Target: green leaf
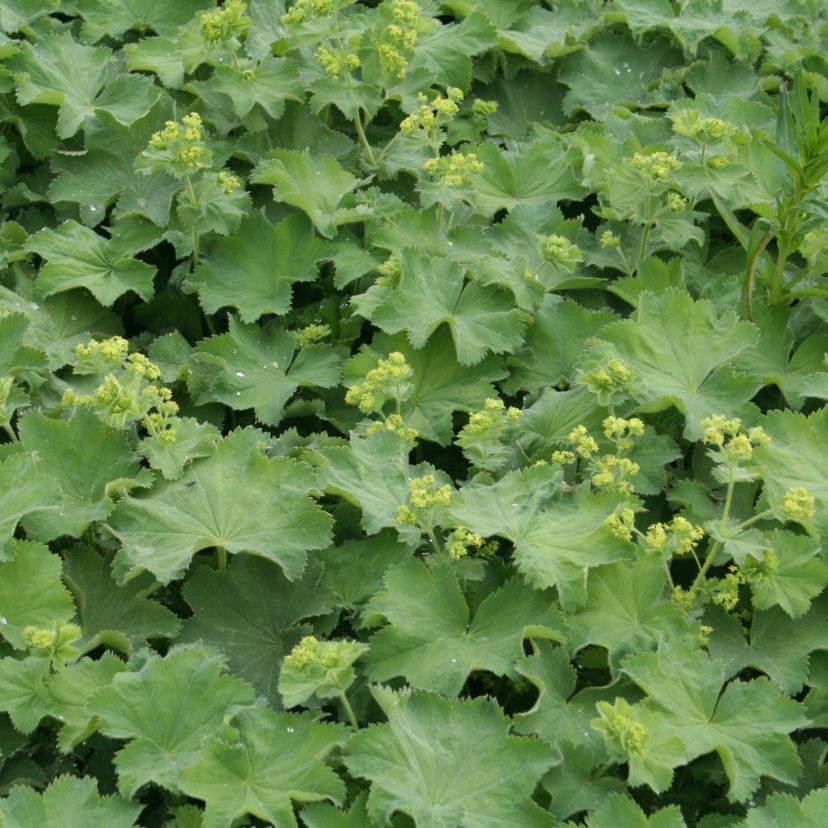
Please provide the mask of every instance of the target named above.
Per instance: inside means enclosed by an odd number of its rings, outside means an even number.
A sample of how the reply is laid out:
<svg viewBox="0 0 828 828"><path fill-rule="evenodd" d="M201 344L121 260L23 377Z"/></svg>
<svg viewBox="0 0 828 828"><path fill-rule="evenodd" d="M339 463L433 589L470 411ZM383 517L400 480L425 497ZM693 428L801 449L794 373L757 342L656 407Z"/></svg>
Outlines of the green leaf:
<svg viewBox="0 0 828 828"><path fill-rule="evenodd" d="M595 714L595 704L593 698L580 698L576 692L577 674L565 649L544 641L534 641L535 653L515 663L515 670L537 689L538 697L532 708L515 716L514 730L521 734L536 734L558 750L564 750L566 744L578 745L596 755L601 755L602 748L600 739L589 725Z"/></svg>
<svg viewBox="0 0 828 828"><path fill-rule="evenodd" d="M28 346L45 352L50 370L56 370L74 361L76 346L92 338L103 339L123 333L123 327L117 316L103 307L91 296L80 290L57 294L40 301L40 297L25 298L0 286L0 309L24 313L29 322L22 339Z"/></svg>
<svg viewBox="0 0 828 828"><path fill-rule="evenodd" d="M225 236L237 232L241 221L250 210L251 204L251 197L243 187L228 190L219 178L220 173L206 172L195 179L192 185L193 195L181 190L176 200L176 216L183 227L191 233L203 234L213 232L221 236ZM188 239L187 244L193 243Z"/></svg>
<svg viewBox="0 0 828 828"><path fill-rule="evenodd" d="M228 96L232 101L233 108L237 115L245 118L257 103L271 118L278 119L283 114L286 100L302 101L304 97L297 66L293 60L286 58L265 57L260 63L244 62L239 67L227 66L217 66L210 82L211 88Z"/></svg>
<svg viewBox="0 0 828 828"><path fill-rule="evenodd" d="M746 682L737 679L721 689L727 674L722 663L688 647L661 647L656 653L638 654L626 658L622 669L650 696L643 704L646 709L662 714L669 728L685 743L685 762L714 751L719 755L729 782L728 797L733 802L745 801L756 790L763 775L791 784L795 784L800 770L799 758L788 734L808 723L800 704L783 695L765 678Z"/></svg>
<svg viewBox="0 0 828 828"><path fill-rule="evenodd" d="M360 436L352 432L349 445L323 448L319 452L322 462L318 474L318 484L327 493L339 495L362 509L361 525L367 534L375 534L384 528L396 526L395 519L397 508L408 500L411 471L408 461L409 443L392 432L381 430L371 436Z"/></svg>
<svg viewBox="0 0 828 828"><path fill-rule="evenodd" d="M709 626L713 627L709 648L712 656L726 663L728 674L736 674L749 667L762 671L785 692L795 697L801 690L808 677L810 653L819 650L828 650L828 634L825 629L828 618L828 606L824 600L817 601L808 613L794 621L777 608L754 612L747 640L740 622L720 610L709 612Z"/></svg>
<svg viewBox="0 0 828 828"><path fill-rule="evenodd" d="M552 800L548 810L555 818L561 820L585 810L592 810L605 801L609 793L626 791L626 784L617 777L603 772L595 766L594 753L582 746L566 745L562 752L563 759L543 779L543 788L551 794Z"/></svg>
<svg viewBox="0 0 828 828"><path fill-rule="evenodd" d="M63 535L79 537L92 522L105 520L113 509L110 495L113 486L141 485L141 467L124 433L106 426L89 410L78 407L70 420L57 420L46 417L37 411L28 412L19 422L20 439L24 448L39 457L38 466L40 471L58 482L61 493L60 510L34 514L22 520L27 532L38 539L49 541Z"/></svg>
<svg viewBox="0 0 828 828"><path fill-rule="evenodd" d="M811 791L800 801L788 793L773 793L764 802L762 806L750 809L744 821L739 824L740 828L775 828L781 825L794 825L798 828L821 828L828 805L828 789L822 788Z"/></svg>
<svg viewBox="0 0 828 828"><path fill-rule="evenodd" d="M317 276L317 263L329 255L329 246L315 237L311 224L301 214L292 214L276 225L271 225L260 211L255 211L243 221L235 235L219 240L212 248L201 265L187 280L186 284L198 290L201 305L209 313L215 313L223 307L237 307L242 323L254 322L264 314L286 314L291 308L293 283L314 281Z"/></svg>
<svg viewBox="0 0 828 828"><path fill-rule="evenodd" d="M322 700L338 698L342 699L356 678L355 662L369 650L367 645L353 639L341 639L320 641L313 636L305 638L283 663L279 678L279 692L286 707L293 708L302 705L309 706L313 699Z"/></svg>
<svg viewBox="0 0 828 828"><path fill-rule="evenodd" d="M19 786L12 789L6 798L0 801L0 819L6 828L61 828L72 825L92 824L116 828L131 828L137 824L138 817L144 806L139 802L125 800L113 795L99 796L97 782L94 777L63 776L57 776L41 794L31 788Z"/></svg>
<svg viewBox="0 0 828 828"><path fill-rule="evenodd" d="M663 101L658 82L664 69L680 63L680 53L663 41L648 46L640 45L627 36L606 32L592 39L588 47L563 58L557 77L560 82L570 88L564 99L565 110L569 115L581 108L598 120L604 120L615 107L642 108Z"/></svg>
<svg viewBox="0 0 828 828"><path fill-rule="evenodd" d="M161 128L164 120L170 117L170 108L162 103L155 107L145 116L127 127L109 119L100 119L90 122L86 129L85 151L77 155L56 155L50 164L57 175L49 186L48 195L53 202L67 202L80 204L82 222L93 227L106 219L106 208L117 202L113 215L118 218L134 215L144 216L158 226L163 227L167 224L173 195L180 189L181 184L169 174L161 171L144 174L135 171L133 165L138 154L145 149L152 133Z"/></svg>
<svg viewBox="0 0 828 828"><path fill-rule="evenodd" d="M193 611L178 639L182 642L203 642L222 653L232 674L250 683L272 708L280 705L277 687L282 659L303 636L311 633L311 627L301 621L328 613L334 605L333 595L321 584L322 568L311 561L300 579L289 582L280 569L268 561L240 554L233 558L226 573L204 567L197 570L184 584L183 595Z"/></svg>
<svg viewBox="0 0 828 828"><path fill-rule="evenodd" d="M386 530L368 539L348 541L314 555L324 563L323 586L333 592L339 605L348 610L360 609L371 596L382 589L384 577L389 568L405 559L409 553L407 548L397 540L395 531Z"/></svg>
<svg viewBox="0 0 828 828"><path fill-rule="evenodd" d="M234 316L230 316L228 333L201 340L193 355L191 375L188 384L195 401L200 403L218 400L236 410L254 409L257 420L269 425L278 425L284 413L284 406L297 390L304 387L331 388L339 382L340 355L329 345L313 345L297 350L296 337L274 321L262 327L242 323Z"/></svg>
<svg viewBox="0 0 828 828"><path fill-rule="evenodd" d="M518 145L516 152L504 153L493 143L484 143L477 150L478 159L484 164L484 170L472 176L474 187L476 208L485 215L491 216L501 210L512 210L518 205L544 205L555 204L562 200L580 200L586 192L574 177L569 152L559 143L537 141L527 144ZM539 177L538 168L548 169L551 173Z"/></svg>
<svg viewBox="0 0 828 828"><path fill-rule="evenodd" d="M783 496L790 488L803 487L815 498L814 526L823 537L828 537L828 408L822 408L807 416L788 411L772 411L762 419L761 424L772 440L769 444L757 450L755 458L764 469L765 492L774 508L778 509Z"/></svg>
<svg viewBox="0 0 828 828"><path fill-rule="evenodd" d="M588 569L630 557L631 546L625 541L613 536L603 523L625 499L614 493L592 494L585 490L569 496L559 493L558 473L550 465L517 472L510 472L494 484L471 483L463 487L451 508L451 516L459 524L484 536L496 535L513 542L515 565L530 584L538 588L557 586L565 609L583 603L586 596L585 575Z"/></svg>
<svg viewBox="0 0 828 828"><path fill-rule="evenodd" d="M36 253L46 260L39 273L38 285L45 296L84 286L104 306L110 307L118 297L131 290L147 301L154 295L153 278L157 269L146 263L121 254L115 242L105 240L102 236L70 219L55 230L46 228L32 236L25 245L26 249Z"/></svg>
<svg viewBox="0 0 828 828"><path fill-rule="evenodd" d="M61 581L62 563L60 557L51 553L44 544L28 541L12 541L11 548L13 559L0 564L0 634L18 650L27 650L23 637L23 629L29 625L48 629L68 621L73 617L75 609L71 596Z"/></svg>
<svg viewBox="0 0 828 828"><path fill-rule="evenodd" d="M8 714L15 728L23 734L31 733L39 725L40 721L50 713L52 701L44 682L44 659L36 657L29 657L21 660L11 657L0 659L0 710Z"/></svg>
<svg viewBox="0 0 828 828"><path fill-rule="evenodd" d="M387 724L376 725L352 737L344 760L351 773L372 782L367 814L378 823L387 822L395 810L410 815L420 828L455 828L460 825L488 828L505 825L548 826L550 820L529 797L542 774L552 763L553 757L548 747L536 740L509 735L509 721L495 701L487 698L453 701L425 692L395 692L383 689L374 693L389 719ZM497 755L497 763L489 760Z"/></svg>
<svg viewBox="0 0 828 828"><path fill-rule="evenodd" d="M778 306L761 314L757 321L761 332L761 338L758 344L748 349L740 355L738 362L739 369L756 376L766 385L776 385L782 392L791 407L800 409L811 386L827 379L825 356L828 346L828 336L817 334L808 337L794 350L795 337L790 325L790 310ZM756 308L754 319L758 315Z"/></svg>
<svg viewBox="0 0 828 828"><path fill-rule="evenodd" d="M232 553L248 552L267 558L281 566L290 580L299 577L305 567L306 550L324 548L329 543L331 519L306 494L314 485L313 475L308 467L290 460L265 458L257 448L258 436L253 430L236 430L224 439L209 458L195 461L178 481L159 483L146 498L127 498L118 505L109 523L122 544L118 569L122 572L151 571L163 584L181 576L196 552L213 547Z"/></svg>
<svg viewBox="0 0 828 828"><path fill-rule="evenodd" d="M805 614L811 604L811 600L821 593L828 582L828 566L819 558L820 546L813 539L781 530L776 530L767 536L775 558L773 567L757 565L755 575L747 568L754 607L763 610L778 606L793 619Z"/></svg>
<svg viewBox="0 0 828 828"><path fill-rule="evenodd" d="M454 438L452 415L455 411L467 411L482 408L484 400L497 395L492 382L505 375L500 359L491 354L474 366L461 366L454 355L454 345L448 325L437 329L421 349L415 349L401 333L393 337L382 334L375 335L370 346L346 363L344 377L346 383L359 377L375 366L379 358L383 358L393 351L402 352L413 371L412 391L402 404L401 413L406 423L417 430L422 437L446 445Z"/></svg>
<svg viewBox="0 0 828 828"><path fill-rule="evenodd" d="M205 737L211 736L234 711L253 702L253 690L244 682L222 675L222 663L214 652L203 647L191 646L173 650L166 657L152 656L138 672L125 672L115 675L111 686L101 689L89 699L89 710L100 718L100 730L109 737L130 740L115 756L119 788L124 795L132 796L141 785L153 782L174 791L178 790L181 771L198 761Z"/></svg>
<svg viewBox="0 0 828 828"><path fill-rule="evenodd" d="M302 821L310 828L375 828L376 824L369 818L367 810L367 794L362 794L353 801L348 813L331 805L313 805L302 808Z"/></svg>
<svg viewBox="0 0 828 828"><path fill-rule="evenodd" d="M527 331L524 346L509 357L511 372L505 386L510 393L520 389L536 395L550 386L566 387L572 382L585 349L584 342L616 318L610 311L593 311L582 307L575 302L561 299L553 294L547 294L541 307Z"/></svg>
<svg viewBox="0 0 828 828"><path fill-rule="evenodd" d="M638 804L628 797L617 794L612 794L606 798L598 808L590 814L587 824L590 828L616 828L622 825L626 828L687 828L678 805L670 806L653 813L648 817Z"/></svg>
<svg viewBox="0 0 828 828"><path fill-rule="evenodd" d="M485 598L472 616L453 569L445 564L429 570L421 561L411 558L386 573L384 590L374 595L365 608L366 617L382 616L390 623L371 638L369 654L364 659L369 677L376 681L385 681L397 675L403 675L413 688L435 691L450 697L458 695L470 673L475 670L487 670L498 675L509 674L513 661L520 656L524 637L561 638L561 620L550 604L549 597L524 585L520 580L512 579Z"/></svg>
<svg viewBox="0 0 828 828"><path fill-rule="evenodd" d="M335 159L327 156L312 156L309 151L274 150L268 153L265 158L254 170L250 178L253 183L271 185L274 191L274 198L303 210L324 238L333 238L336 232L336 226L343 221L339 208L343 197L355 189L359 182L354 176L344 170Z"/></svg>
<svg viewBox="0 0 828 828"><path fill-rule="evenodd" d="M25 516L59 510L61 502L61 492L57 481L40 471L34 456L22 453L11 456L0 464L0 561L10 559L11 552L9 544L19 521Z"/></svg>
<svg viewBox="0 0 828 828"><path fill-rule="evenodd" d="M433 332L444 323L450 328L460 365L473 365L480 362L488 351L498 353L519 347L523 338L523 325L519 310L508 307L506 295L497 289L473 281L464 284L464 271L456 262L444 259L434 259L417 250L406 249L401 256L402 276L400 285L371 314L371 320L383 330L392 334L405 330L412 345L421 349Z"/></svg>
<svg viewBox="0 0 828 828"><path fill-rule="evenodd" d="M427 70L431 82L468 89L471 81L472 65L472 57L496 45L496 32L484 15L473 13L459 24L440 24L430 32L420 36L416 42L416 51L409 72L421 68Z"/></svg>
<svg viewBox="0 0 828 828"><path fill-rule="evenodd" d="M67 31L61 35L52 35L42 38L33 46L25 41L21 42L20 51L6 62L18 83L17 98L22 105L45 104L59 107L57 133L60 138L71 138L97 111L105 111L122 124L128 126L148 112L161 94L149 78L136 75L113 75L114 57L110 49L89 47L76 42Z"/></svg>
<svg viewBox="0 0 828 828"><path fill-rule="evenodd" d="M259 708L240 712L232 722L238 733L237 740L211 738L207 740L200 760L181 774L182 788L188 795L206 801L204 828L223 828L248 814L273 824L277 828L296 828L297 823L291 801L313 802L327 799L339 803L345 797L345 785L335 772L325 765L323 760L335 747L344 744L348 736L342 725L315 722L313 714L276 713Z"/></svg>
<svg viewBox="0 0 828 828"><path fill-rule="evenodd" d="M52 675L48 681L49 711L53 719L57 719L62 724L58 737L58 746L63 753L68 753L80 743L98 730L98 718L87 709L87 703L92 694L101 688L110 685L115 675L127 670L127 665L112 652L105 652L99 659L83 658Z"/></svg>
<svg viewBox="0 0 828 828"><path fill-rule="evenodd" d="M162 0L79 0L76 4L83 19L82 33L85 39L93 43L106 37L119 38L132 29L142 32L146 29L151 29L159 35L166 37L174 34L179 27L190 20L199 11L210 7L210 0L179 0L173 4L167 3Z"/></svg>
<svg viewBox="0 0 828 828"><path fill-rule="evenodd" d="M717 313L709 300L695 301L686 293L669 289L659 296L642 292L637 310L631 318L610 324L601 330L592 354L595 365L612 357L619 359L635 372L633 380L634 396L644 410L661 410L674 404L686 416L688 437L700 436L698 421L713 414L734 415L759 389L759 382L734 372L730 366L740 353L758 340L756 330L749 322L740 321L734 312Z"/></svg>
<svg viewBox="0 0 828 828"><path fill-rule="evenodd" d="M219 440L220 432L212 424L200 422L193 418L177 418L174 422L175 442L170 444L157 437L148 436L138 443L137 452L146 459L151 468L159 470L166 480L177 480L187 465L195 459L209 456L213 447Z"/></svg>
<svg viewBox="0 0 828 828"><path fill-rule="evenodd" d="M152 590L152 584L135 579L122 586L117 585L105 561L90 547L79 545L72 549L64 565L66 581L76 600L79 618L84 637L84 651L90 651L102 644L122 650L128 655L133 649L142 645L149 639L174 637L180 628L181 622L167 607L144 596Z"/></svg>
<svg viewBox="0 0 828 828"><path fill-rule="evenodd" d="M609 653L610 663L615 669L625 655L655 649L659 641L677 638L693 639L695 635L682 609L666 595L664 569L660 560L638 560L635 564L620 563L591 570L587 585L587 600L583 609L567 618L571 634L570 644L575 650L591 644L605 647Z"/></svg>

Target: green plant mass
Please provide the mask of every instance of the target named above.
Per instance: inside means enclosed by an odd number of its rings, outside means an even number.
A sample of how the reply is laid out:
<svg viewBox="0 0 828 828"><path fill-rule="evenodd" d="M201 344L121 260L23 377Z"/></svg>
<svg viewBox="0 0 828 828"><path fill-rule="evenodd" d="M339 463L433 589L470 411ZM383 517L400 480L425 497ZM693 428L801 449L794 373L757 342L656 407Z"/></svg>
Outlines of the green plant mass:
<svg viewBox="0 0 828 828"><path fill-rule="evenodd" d="M828 4L822 0L0 0L0 828L824 828L828 805Z"/></svg>

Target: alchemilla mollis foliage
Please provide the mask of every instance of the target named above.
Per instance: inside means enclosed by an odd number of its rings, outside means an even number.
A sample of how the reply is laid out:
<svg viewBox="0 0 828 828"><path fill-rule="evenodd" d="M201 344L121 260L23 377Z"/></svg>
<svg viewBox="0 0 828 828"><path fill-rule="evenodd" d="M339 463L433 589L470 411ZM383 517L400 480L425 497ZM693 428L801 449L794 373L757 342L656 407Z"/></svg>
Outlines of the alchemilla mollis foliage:
<svg viewBox="0 0 828 828"><path fill-rule="evenodd" d="M554 828L748 828L824 826L828 804L828 5L818 0L5 0L0 1L0 826L11 828Z"/></svg>

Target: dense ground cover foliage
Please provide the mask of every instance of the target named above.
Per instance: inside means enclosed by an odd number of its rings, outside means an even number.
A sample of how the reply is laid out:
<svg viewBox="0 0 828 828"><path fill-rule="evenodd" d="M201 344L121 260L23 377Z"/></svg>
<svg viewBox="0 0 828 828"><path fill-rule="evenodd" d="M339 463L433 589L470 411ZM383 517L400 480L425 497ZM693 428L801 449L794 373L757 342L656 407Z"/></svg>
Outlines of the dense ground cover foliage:
<svg viewBox="0 0 828 828"><path fill-rule="evenodd" d="M405 828L820 826L828 809L828 599L828 364L828 227L826 223L828 20L819 0L382 0L226 0L4 0L0 5L0 785L0 825L12 826Z"/></svg>

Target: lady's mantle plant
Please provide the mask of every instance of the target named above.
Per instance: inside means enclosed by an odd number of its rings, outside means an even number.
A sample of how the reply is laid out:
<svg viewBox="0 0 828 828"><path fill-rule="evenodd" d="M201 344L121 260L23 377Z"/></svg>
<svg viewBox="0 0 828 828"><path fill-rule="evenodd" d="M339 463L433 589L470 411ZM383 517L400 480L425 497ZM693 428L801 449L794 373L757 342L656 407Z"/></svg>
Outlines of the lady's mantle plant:
<svg viewBox="0 0 828 828"><path fill-rule="evenodd" d="M0 15L0 825L227 828L245 825L428 828L822 825L828 808L825 765L828 718L828 377L826 4L809 0L738 2L642 0L225 0L4 0Z"/></svg>

